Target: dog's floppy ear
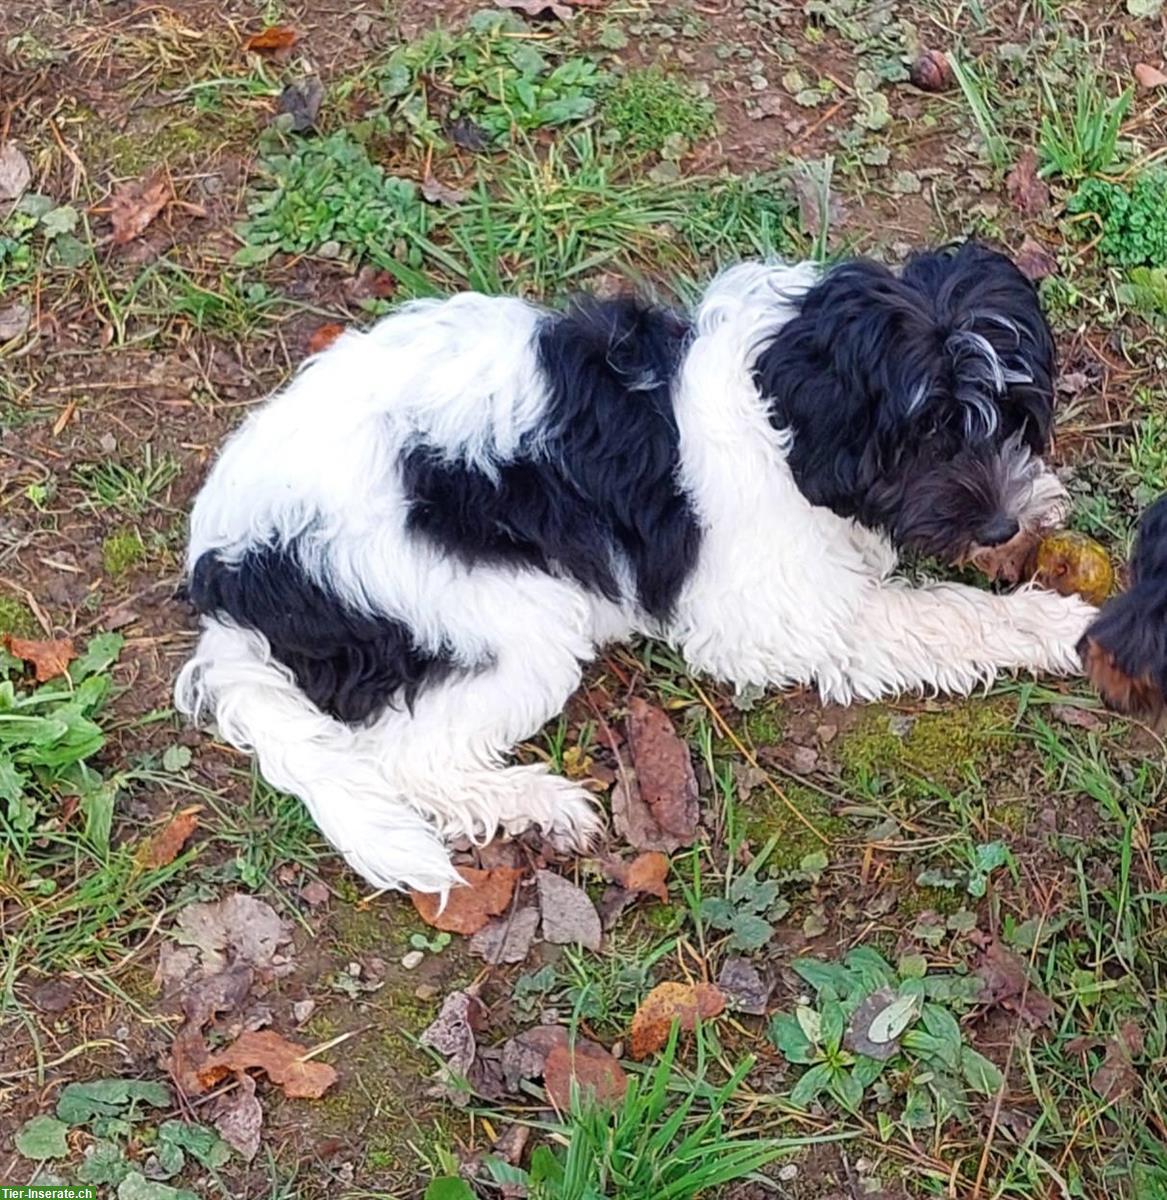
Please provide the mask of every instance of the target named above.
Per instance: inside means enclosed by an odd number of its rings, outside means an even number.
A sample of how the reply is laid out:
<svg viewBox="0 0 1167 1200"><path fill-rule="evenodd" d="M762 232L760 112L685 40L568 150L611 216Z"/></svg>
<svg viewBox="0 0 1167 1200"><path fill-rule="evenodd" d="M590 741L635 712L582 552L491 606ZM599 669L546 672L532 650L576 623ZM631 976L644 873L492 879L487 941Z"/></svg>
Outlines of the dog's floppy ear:
<svg viewBox="0 0 1167 1200"><path fill-rule="evenodd" d="M1157 500L1143 516L1130 565L1130 589L1107 602L1078 646L1086 672L1110 707L1156 719L1164 709L1167 692L1167 495Z"/></svg>
<svg viewBox="0 0 1167 1200"><path fill-rule="evenodd" d="M828 506L841 515L854 515L866 491L884 468L883 456L896 453L921 383L932 372L928 360L938 350L927 311L920 306L920 297L904 286L885 266L866 260L856 260L832 269L804 296L800 313L781 328L756 361L755 381L769 404L772 425L792 432L790 463L800 488L812 503Z"/></svg>
<svg viewBox="0 0 1167 1200"><path fill-rule="evenodd" d="M990 383L995 393L994 401L1005 437L1020 432L1034 454L1042 455L1047 447L1053 420L1056 347L1035 287L1009 257L973 240L959 245L921 253L910 258L901 275L902 282L926 296L957 372L956 388L969 388L969 401L975 403L976 389ZM995 378L986 377L986 364L990 365Z"/></svg>

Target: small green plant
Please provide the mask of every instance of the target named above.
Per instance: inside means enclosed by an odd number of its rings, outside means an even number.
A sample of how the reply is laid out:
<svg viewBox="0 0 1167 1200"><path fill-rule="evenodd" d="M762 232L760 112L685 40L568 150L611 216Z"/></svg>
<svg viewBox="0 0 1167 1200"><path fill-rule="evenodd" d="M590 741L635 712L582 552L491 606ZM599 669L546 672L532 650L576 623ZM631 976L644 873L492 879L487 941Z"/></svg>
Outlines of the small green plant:
<svg viewBox="0 0 1167 1200"><path fill-rule="evenodd" d="M714 930L730 934L726 943L726 950L749 953L761 949L773 935L775 924L790 911L790 904L781 894L781 884L777 879L760 880L757 875L777 842L773 838L754 859L747 869L728 882L725 896L707 897L701 901L699 912L701 920ZM826 856L822 855L822 868L826 867Z"/></svg>
<svg viewBox="0 0 1167 1200"><path fill-rule="evenodd" d="M171 1180L187 1167L189 1159L204 1169L219 1170L231 1157L230 1147L208 1126L175 1120L162 1121L155 1129L151 1123L157 1112L171 1107L173 1100L169 1086L158 1082L111 1078L67 1085L59 1095L55 1116L40 1115L25 1123L16 1136L17 1152L34 1161L62 1160L70 1154L66 1136L72 1130L84 1130L91 1144L76 1172L76 1182L85 1185L118 1188L129 1180L146 1185L145 1170L152 1180ZM133 1188L133 1195L147 1195L141 1189ZM156 1194L169 1196L173 1187ZM149 1163L137 1157L149 1153Z"/></svg>
<svg viewBox="0 0 1167 1200"><path fill-rule="evenodd" d="M1162 409L1162 402L1158 401L1134 424L1127 449L1129 464L1126 473L1134 486L1135 499L1140 507L1145 507L1167 490L1167 416Z"/></svg>
<svg viewBox="0 0 1167 1200"><path fill-rule="evenodd" d="M334 243L336 252L352 258L377 257L405 237L414 265L420 266L423 259L415 241L428 235L439 219L438 210L427 208L414 182L390 175L370 159L366 146L348 131L338 131L323 139L282 139L273 132L261 146L260 181L248 208L249 217L237 231L245 246L236 256L237 265L254 266L278 252L301 254Z"/></svg>
<svg viewBox="0 0 1167 1200"><path fill-rule="evenodd" d="M145 555L145 547L137 529L132 527L116 531L105 538L102 544L102 561L105 574L114 579L118 579L142 562Z"/></svg>
<svg viewBox="0 0 1167 1200"><path fill-rule="evenodd" d="M1009 848L999 841L978 844L961 843L959 852L963 858L963 869L955 873L940 869L926 869L918 875L916 881L919 886L953 889L963 885L969 895L975 898L981 898L986 894L989 880L994 870L1007 866L1015 875L1017 870L1016 860Z"/></svg>
<svg viewBox="0 0 1167 1200"><path fill-rule="evenodd" d="M714 127L715 105L708 99L700 96L684 80L657 67L629 70L602 102L601 117L611 131L613 143L637 155L659 152L668 145L682 144L677 148L686 149L711 133Z"/></svg>
<svg viewBox="0 0 1167 1200"><path fill-rule="evenodd" d="M1046 111L1040 126L1039 151L1042 176L1057 175L1072 182L1106 172L1114 165L1118 156L1118 140L1122 124L1132 104L1133 90L1128 89L1111 99L1100 86L1097 73L1083 73L1077 80L1074 91L1074 105L1072 111L1064 112L1048 81L1043 78Z"/></svg>
<svg viewBox="0 0 1167 1200"><path fill-rule="evenodd" d="M1157 323L1167 317L1167 268L1139 266L1130 270L1125 283L1120 284L1117 289L1117 298L1122 305L1149 321Z"/></svg>
<svg viewBox="0 0 1167 1200"><path fill-rule="evenodd" d="M1066 202L1067 212L1075 218L1070 229L1082 240L1097 238L1099 252L1106 262L1123 267L1167 267L1167 172L1151 170L1142 173L1130 184L1095 178L1085 179Z"/></svg>
<svg viewBox="0 0 1167 1200"><path fill-rule="evenodd" d="M993 113L993 107L989 97L990 83L971 62L965 61L953 53L949 58L953 73L981 137L989 161L996 170L1003 170L1008 164L1010 157L1009 145Z"/></svg>
<svg viewBox="0 0 1167 1200"><path fill-rule="evenodd" d="M849 1113L857 1113L870 1093L886 1121L888 1110L898 1106L901 1120L912 1129L968 1117L971 1093L992 1096L1001 1085L1001 1075L993 1063L966 1044L951 1008L955 991L951 975L929 975L923 956L905 957L898 972L870 947L857 947L840 964L805 958L792 961L791 968L817 993L814 1002L772 1017L768 1032L771 1041L790 1063L808 1067L792 1089L790 1100L801 1107L829 1098Z"/></svg>
<svg viewBox="0 0 1167 1200"><path fill-rule="evenodd" d="M605 76L589 58L557 56L562 60L554 63L555 48L541 49L531 37L529 29L511 13L484 11L472 16L465 31L455 36L439 29L395 51L378 75L379 90L388 103L389 120L406 128L426 146L443 145L453 133L495 145L510 141L515 134L578 122L592 113Z"/></svg>
<svg viewBox="0 0 1167 1200"><path fill-rule="evenodd" d="M420 932L414 932L409 939L409 944L412 949L430 953L436 955L441 953L450 945L452 938L448 932L438 932L431 938Z"/></svg>

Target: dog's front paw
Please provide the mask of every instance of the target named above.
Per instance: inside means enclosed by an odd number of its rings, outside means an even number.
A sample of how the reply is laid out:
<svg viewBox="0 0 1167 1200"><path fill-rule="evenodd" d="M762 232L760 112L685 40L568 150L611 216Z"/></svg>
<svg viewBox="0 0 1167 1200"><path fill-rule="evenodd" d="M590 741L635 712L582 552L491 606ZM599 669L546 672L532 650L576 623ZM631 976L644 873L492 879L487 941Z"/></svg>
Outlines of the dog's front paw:
<svg viewBox="0 0 1167 1200"><path fill-rule="evenodd" d="M1011 618L1015 630L1030 643L1033 655L1032 668L1062 674L1081 671L1079 646L1086 631L1098 614L1098 609L1076 596L1063 596L1038 588L1030 588L1009 596Z"/></svg>

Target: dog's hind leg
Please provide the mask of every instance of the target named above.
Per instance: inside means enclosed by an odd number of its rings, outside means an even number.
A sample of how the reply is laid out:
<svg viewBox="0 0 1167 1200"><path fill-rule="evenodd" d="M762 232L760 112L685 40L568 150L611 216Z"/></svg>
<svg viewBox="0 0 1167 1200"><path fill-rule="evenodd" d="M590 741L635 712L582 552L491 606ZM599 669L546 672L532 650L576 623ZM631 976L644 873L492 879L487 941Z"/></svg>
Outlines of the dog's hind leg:
<svg viewBox="0 0 1167 1200"><path fill-rule="evenodd" d="M966 694L990 683L1000 673L1026 671L1062 675L1082 671L1077 646L1097 610L1076 597L1065 597L1033 587L1002 596L951 583L917 587L889 580L873 587L859 606L847 631L839 660L816 671L816 681L824 698L846 702L855 697L867 699L908 691Z"/></svg>

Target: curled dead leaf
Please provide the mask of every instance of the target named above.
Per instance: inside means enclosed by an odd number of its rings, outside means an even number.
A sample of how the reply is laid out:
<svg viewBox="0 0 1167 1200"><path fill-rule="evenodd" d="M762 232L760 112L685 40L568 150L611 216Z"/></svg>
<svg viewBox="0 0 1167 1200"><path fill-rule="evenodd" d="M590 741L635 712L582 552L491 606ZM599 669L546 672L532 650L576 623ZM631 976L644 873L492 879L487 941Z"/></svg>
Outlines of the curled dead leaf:
<svg viewBox="0 0 1167 1200"><path fill-rule="evenodd" d="M602 865L606 878L618 884L628 892L654 895L666 903L669 898L666 880L669 868L669 861L666 855L658 851L649 851L639 855L629 863L614 859L606 861Z"/></svg>
<svg viewBox="0 0 1167 1200"><path fill-rule="evenodd" d="M999 942L993 942L986 950L977 973L981 981L980 1003L999 1005L1016 1014L1032 1028L1052 1023L1055 1013L1054 1003L1031 981L1028 963Z"/></svg>
<svg viewBox="0 0 1167 1200"><path fill-rule="evenodd" d="M286 53L299 39L298 33L292 28L285 26L271 26L249 37L244 44L245 50L263 54L271 54Z"/></svg>
<svg viewBox="0 0 1167 1200"><path fill-rule="evenodd" d="M149 176L119 188L113 197L111 205L111 219L113 227L113 242L118 245L124 245L140 236L153 221L174 198L172 185L164 169L159 169Z"/></svg>
<svg viewBox="0 0 1167 1200"><path fill-rule="evenodd" d="M1167 85L1167 75L1159 68L1147 63L1137 63L1133 70L1134 77L1138 85L1145 90L1150 90Z"/></svg>
<svg viewBox="0 0 1167 1200"><path fill-rule="evenodd" d="M65 674L69 663L76 657L73 640L69 639L60 639L49 641L26 640L5 634L3 638L3 644L9 653L33 666L36 682L45 682Z"/></svg>
<svg viewBox="0 0 1167 1200"><path fill-rule="evenodd" d="M422 920L433 927L443 931L469 936L479 931L491 917L499 916L507 909L522 871L516 868L498 867L489 870L461 868L459 872L467 886L451 890L445 908L441 908L441 895L416 892L409 893L415 908Z"/></svg>
<svg viewBox="0 0 1167 1200"><path fill-rule="evenodd" d="M199 813L203 811L203 805L191 805L175 814L161 830L142 843L136 856L137 865L142 869L153 869L172 863L181 851L199 824Z"/></svg>
<svg viewBox="0 0 1167 1200"><path fill-rule="evenodd" d="M652 989L634 1015L630 1032L630 1052L633 1058L639 1060L664 1047L668 1041L674 1022L679 1022L682 1032L692 1032L699 1021L711 1019L724 1011L726 1002L723 993L715 986L702 982L695 984L684 984L677 982L665 982Z"/></svg>
<svg viewBox="0 0 1167 1200"><path fill-rule="evenodd" d="M345 326L339 323L332 322L319 325L308 338L307 347L308 354L313 355L321 353L335 342L345 331Z"/></svg>
<svg viewBox="0 0 1167 1200"><path fill-rule="evenodd" d="M231 1046L207 1059L198 1072L198 1078L204 1088L212 1086L232 1072L260 1069L291 1098L318 1099L338 1080L338 1072L328 1064L307 1059L309 1049L287 1040L273 1030L245 1031Z"/></svg>
<svg viewBox="0 0 1167 1200"><path fill-rule="evenodd" d="M574 1081L582 1102L604 1105L614 1104L623 1099L629 1080L617 1059L597 1044L581 1039L570 1045L559 1045L552 1048L546 1058L543 1070L544 1084L549 1100L561 1112L571 1108L572 1086Z"/></svg>

